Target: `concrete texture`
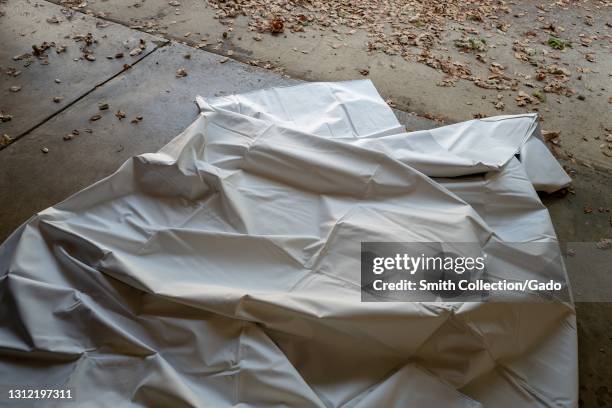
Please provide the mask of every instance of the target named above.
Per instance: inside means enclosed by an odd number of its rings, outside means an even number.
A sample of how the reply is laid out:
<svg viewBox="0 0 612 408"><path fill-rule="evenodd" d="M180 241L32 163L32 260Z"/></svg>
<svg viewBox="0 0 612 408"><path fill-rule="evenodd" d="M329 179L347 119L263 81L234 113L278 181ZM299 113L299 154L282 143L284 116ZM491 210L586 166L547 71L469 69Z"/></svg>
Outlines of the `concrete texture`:
<svg viewBox="0 0 612 408"><path fill-rule="evenodd" d="M565 162L566 168L572 176L575 193L566 195L556 194L543 196L543 202L548 207L556 231L561 242L596 242L603 238L611 238L612 213L604 210L612 210L612 195L610 191L612 184L612 174L606 173ZM596 407L612 407L612 318L612 303L585 302L576 304L579 344L580 406L585 408ZM612 265L605 278L598 283L609 291L612 286ZM612 253L608 255L612 258Z"/></svg>
<svg viewBox="0 0 612 408"><path fill-rule="evenodd" d="M49 52L49 65L43 66L38 58L17 77L2 76L0 108L14 115L13 121L0 124L0 133L26 133L0 153L0 241L34 213L50 206L111 173L130 156L157 150L193 121L198 111L193 101L195 95L214 96L297 82L272 71L250 66L230 59L224 63L221 56L176 43L163 46L163 39L146 35L148 47L141 55L121 61L104 59L106 55L124 51L123 40L145 38L143 33L118 24L96 29L109 21L76 13L70 22L46 23L49 14L59 16L59 7L48 3L8 3L10 7L0 2L0 11L7 12L0 20L0 30L5 48L0 49L0 67L18 67L25 61L13 61L10 57L27 51L31 45L50 40L51 33L56 41L76 32L92 32L100 41L96 49L96 62L71 60L81 54L73 40L67 39L70 54L55 55L54 49ZM599 212L598 208L612 208L612 177L607 173L566 161L565 165L574 178L574 194L543 196L561 241L593 242L612 235L611 213ZM577 305L580 349L581 402L584 407L612 407L612 303L585 303ZM434 109L448 113L447 118L459 113L471 113L462 103L467 99L476 101L481 96L471 84L459 93L460 88L430 88L425 83L436 79L437 72L419 64L404 64L402 76L383 67L389 60L384 60L379 71L372 69L370 75L382 92L391 92L398 103L416 111ZM106 7L114 10L113 16L128 21L144 11L156 12L160 19L180 18L183 24L193 24L193 35L205 37L204 31L216 30L215 22L208 19L205 4L201 2L184 2L178 17L166 1L148 0L138 8L121 6L113 0L91 3L93 7ZM355 44L355 55L349 53L342 57L345 67L304 54L299 55L305 65L313 68L303 77L311 79L342 79L362 77L351 72L365 62L377 67L377 58L360 59L361 52ZM397 110L398 118L411 130L434 127L439 123ZM296 52L287 47L287 39L278 38L274 52L281 59ZM61 104L46 103L56 92L54 85L61 85L64 98ZM24 79L21 92L7 94L5 90ZM603 120L608 118L596 110L577 122L582 123L597 115ZM314 53L326 40L306 41ZM237 53L249 57L257 51L233 48ZM187 77L176 78L176 71L181 67L187 71ZM177 33L184 29L178 22L168 27ZM130 69L123 70L123 62L138 60ZM109 109L100 112L99 103L109 103ZM119 109L127 116L121 120L114 115ZM195 23L200 16L200 34L196 34ZM64 140L64 136L78 130L71 140ZM89 121L94 114L101 114L99 121ZM571 127L563 127L563 134L571 134ZM240 41L235 31L231 41ZM58 76L62 84L53 83ZM601 285L612 286L612 280ZM35 28L44 23L44 30ZM142 120L132 123L140 115Z"/></svg>
<svg viewBox="0 0 612 408"><path fill-rule="evenodd" d="M0 240L4 240L8 234L36 212L48 207L113 172L130 156L156 151L196 119L198 111L195 101L195 95L210 96L243 92L271 86L286 85L296 82L265 70L251 67L234 61L220 62L220 56L189 48L178 43L161 48L144 58L142 62L109 81L2 151L0 161L0 207L6 216L0 217ZM176 78L176 71L179 67L187 70L187 77ZM127 118L120 120L114 114L119 110L125 112ZM64 136L71 133L74 128L80 133L65 141ZM104 111L98 109L99 103L109 103L109 109ZM91 122L90 117L101 113L102 119ZM143 118L136 123L131 121L139 116ZM49 150L46 154L42 152L43 147Z"/></svg>
<svg viewBox="0 0 612 408"><path fill-rule="evenodd" d="M0 124L0 136L6 134L13 139L18 138L37 124L66 107L108 79L124 70L123 65L135 63L167 40L78 13L63 11L61 7L48 3L12 2L1 8L6 14L0 20L0 36L2 43L0 50L0 110L13 116L11 120ZM95 58L93 62L85 59L80 48L86 45L84 41L76 41L79 36L90 33L96 42L87 47ZM44 42L56 44L38 57L33 55L32 45L41 46ZM140 39L146 40L146 49L137 56L130 56L129 51L139 45ZM106 59L118 53L124 53L125 57L118 59ZM21 87L17 92L11 91L11 87ZM65 51L58 53L62 46L66 46ZM10 72L22 72L16 76ZM31 55L16 59L25 54Z"/></svg>
<svg viewBox="0 0 612 408"><path fill-rule="evenodd" d="M204 0L182 0L179 7L166 0L148 0L127 3L121 0L90 0L85 8L106 18L191 44L209 43L203 49L222 54L231 49L234 58L244 61L262 61L281 67L292 77L313 81L330 81L363 78L359 70L368 68L370 78L384 97L393 99L399 109L439 118L449 122L471 119L474 114L493 115L539 110L545 130L561 131L562 154L605 169L612 169L612 150L603 147L610 156L603 154L601 144L612 127L609 100L611 96L609 75L612 71L609 41L609 6L590 0L566 6L553 2L510 2L511 13L501 13L496 21L509 23L506 33L488 26L492 21L478 22L449 23L441 35L441 43L434 52L466 64L476 76L487 78L490 63L496 62L506 67L506 72L519 79L517 90L500 91L478 88L472 82L461 80L452 87L438 87L445 74L423 64L379 52L367 52L365 43L376 40L359 29L352 35L350 29L339 24L328 28L309 26L302 32L293 33L288 30L279 35L263 34L263 40L255 40L246 17L239 16L232 20L232 26L222 25L215 17L215 10ZM569 97L548 93L542 103L518 107L515 100L518 90L531 94L544 85L534 79L537 67L544 67L555 63L571 73L567 85L576 92ZM476 59L475 53L460 51L453 43L465 33L486 39L488 46L483 62ZM537 36L531 45L536 53L532 65L514 58L513 42L526 39L525 33L531 31ZM573 45L560 52L546 45L549 35L545 28L549 23L558 28L558 35L571 40ZM494 109L499 96L505 104L504 112ZM596 39L588 45L580 45L583 37ZM586 53L597 55L593 63L585 59Z"/></svg>

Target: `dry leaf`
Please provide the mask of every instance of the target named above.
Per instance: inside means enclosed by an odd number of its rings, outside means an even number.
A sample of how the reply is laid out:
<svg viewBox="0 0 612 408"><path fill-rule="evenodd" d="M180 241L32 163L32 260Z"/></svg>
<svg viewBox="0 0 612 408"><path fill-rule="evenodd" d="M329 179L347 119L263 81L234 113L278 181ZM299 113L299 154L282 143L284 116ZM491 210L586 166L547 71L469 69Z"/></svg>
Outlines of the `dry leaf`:
<svg viewBox="0 0 612 408"><path fill-rule="evenodd" d="M275 17L269 23L269 30L273 33L280 33L284 31L284 22L281 18Z"/></svg>

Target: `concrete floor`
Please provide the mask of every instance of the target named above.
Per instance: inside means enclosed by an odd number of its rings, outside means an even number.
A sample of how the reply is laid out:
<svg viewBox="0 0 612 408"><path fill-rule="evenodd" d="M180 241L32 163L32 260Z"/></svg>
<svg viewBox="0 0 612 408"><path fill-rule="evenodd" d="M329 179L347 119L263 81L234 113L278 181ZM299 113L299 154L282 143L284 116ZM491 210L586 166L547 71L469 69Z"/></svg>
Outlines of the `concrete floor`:
<svg viewBox="0 0 612 408"><path fill-rule="evenodd" d="M194 95L212 96L293 83L297 80L231 59L222 63L222 56L141 32L121 24L75 12L70 19L58 5L46 2L9 2L0 2L0 38L4 39L0 53L0 110L13 115L12 120L0 123L0 136L5 133L17 140L0 151L0 242L33 214L62 200L86 186L112 173L124 160L133 155L156 150L187 126L197 116ZM544 196L559 237L563 242L592 242L612 235L610 213L596 211L599 207L612 208L611 177L609 172L565 161L574 178L575 194ZM586 408L612 406L612 303L583 303L577 305L580 349L581 401ZM408 101L402 106L419 111L435 109L450 120L467 119L465 109L455 102L476 88L425 88L438 74L424 66L407 64L400 75L385 68L370 69L372 78L383 94L391 90L396 100ZM216 33L217 28L200 2L184 2L178 17L166 1L149 0L140 7L121 7L117 0L89 4L102 12L111 9L116 20L127 22L141 13L156 13L160 18L177 20L177 24L169 24L176 36L195 24L201 18L199 32ZM297 78L324 80L362 77L353 73L366 60L370 67L379 65L376 59L358 59L356 51L343 57L344 69L324 71L332 65L316 58L303 66L313 67ZM595 128L610 117L595 109L583 109L562 127L567 135L599 114ZM67 45L66 51L59 54L51 47L42 59L12 60L13 56L31 51L31 46L44 41ZM410 131L437 124L418 116L397 112ZM97 42L88 47L96 57L95 61L83 60L82 41L75 41L74 35L92 33ZM276 38L275 57L291 62L292 49ZM608 164L591 158L599 151L586 148L579 153L600 169ZM258 54L261 50L247 43L235 53L242 55ZM146 48L137 56L128 55L140 42L145 39ZM310 40L304 42L315 54L323 39L314 46ZM178 68L187 69L187 77L175 78ZM63 138L74 130L79 131L70 141ZM114 114L120 109L127 117L121 120ZM6 74L7 70L23 71L17 76ZM21 86L20 92L10 92L11 86ZM419 75L420 81L403 81L414 76ZM124 58L105 58L123 52ZM108 110L98 110L102 103L109 104ZM58 24L53 22L53 15L63 20ZM593 212L585 214L585 207L595 208ZM102 117L94 121L89 120L98 113ZM55 96L63 97L58 103L52 101ZM419 86L411 87L410 82L419 82ZM572 145L563 138L564 146ZM604 284L612 286L612 278ZM482 96L470 96L475 101Z"/></svg>
<svg viewBox="0 0 612 408"><path fill-rule="evenodd" d="M399 109L454 122L468 120L478 113L489 116L538 110L545 130L561 131L561 147L558 152L603 169L612 169L612 158L602 153L601 144L612 128L609 99L612 95L609 75L612 71L612 59L610 55L610 8L595 0L573 1L571 7L561 5L553 6L554 1L509 1L511 13L500 13L496 22L508 22L507 33L488 27L490 21L478 22L449 23L441 35L441 43L433 52L467 64L476 76L487 77L489 64L495 62L507 67L505 71L520 79L517 91L499 91L480 88L468 81L458 81L454 87L438 87L445 74L423 64L405 60L402 56L366 51L366 42L376 40L360 29L351 35L352 30L339 24L331 27L307 26L304 32L293 33L288 30L279 35L261 34L262 40L255 40L246 17L231 19L232 25L222 25L215 17L215 10L204 0L183 0L179 2L164 0L89 0L83 10L128 25L159 34L167 38L193 45L208 43L203 49L220 54L232 52L232 58L242 61L261 61L263 65L268 62L281 68L292 77L312 81L331 81L364 78L358 70L369 69L368 75L384 98L393 100ZM533 59L539 66L558 65L571 73L567 85L576 92L570 97L547 93L545 102L518 107L514 98L520 90L530 94L543 84L535 80L536 66L514 58L513 42L524 39L528 30L538 34L529 45L537 52ZM453 43L465 33L486 39L489 49L483 53L485 62L477 60L475 53L461 51ZM548 24L559 27L559 36L573 41L573 47L557 52L545 44L550 34L542 28ZM505 105L504 112L494 109L499 93ZM588 47L581 45L582 37L596 38ZM596 55L594 63L585 59L586 52ZM594 18L586 21L587 14Z"/></svg>

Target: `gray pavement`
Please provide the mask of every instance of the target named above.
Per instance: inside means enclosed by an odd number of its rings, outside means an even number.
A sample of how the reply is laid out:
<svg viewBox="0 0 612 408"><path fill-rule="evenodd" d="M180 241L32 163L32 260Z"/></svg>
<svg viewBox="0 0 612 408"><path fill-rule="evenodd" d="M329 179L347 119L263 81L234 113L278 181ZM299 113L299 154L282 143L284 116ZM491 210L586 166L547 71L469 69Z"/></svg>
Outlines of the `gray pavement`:
<svg viewBox="0 0 612 408"><path fill-rule="evenodd" d="M0 36L2 43L0 50L0 110L12 116L12 120L0 124L0 136L7 133L13 140L18 138L33 127L72 103L96 87L124 70L124 64L134 64L167 40L129 29L121 25L104 21L76 12L66 12L56 5L45 2L34 3L12 2L1 7L7 14L0 18ZM128 52L139 46L141 38L147 47L137 56L130 56ZM39 57L33 55L33 45L42 51ZM119 53L124 53L124 58L106 59ZM85 54L81 49L89 50L91 54ZM89 55L93 61L86 59L83 55Z"/></svg>
<svg viewBox="0 0 612 408"><path fill-rule="evenodd" d="M231 51L233 58L243 61L258 61L280 67L292 77L310 81L331 81L364 78L359 71L365 69L383 97L393 100L399 109L452 122L467 120L478 114L489 116L538 110L545 130L561 132L560 153L601 168L612 169L612 150L607 147L605 139L612 131L610 74L612 70L610 42L610 5L596 0L573 2L568 7L564 2L544 1L499 2L508 6L508 12L491 11L483 21L469 20L436 26L440 44L432 48L432 54L464 64L476 77L487 78L494 73L490 71L491 63L504 67L503 73L516 80L515 89L502 90L481 88L466 80L459 80L453 86L439 87L447 74L415 60L421 48L409 46L410 58L368 50L367 44L380 44L380 36L370 35L365 31L344 26L339 16L332 20L329 28L310 23L300 32L293 32L287 27L282 33L275 35L253 31L248 18L240 15L221 23L217 16L218 9L205 0L151 0L131 2L120 0L90 0L80 9L94 13L100 13L106 18L178 41L200 46L207 51L224 55ZM568 96L544 92L545 85L556 76L549 73L543 82L536 79L538 70L546 70L554 65L568 73L561 77L562 86L574 91ZM486 40L486 50L478 52L466 51L456 47L454 41L466 37ZM553 34L573 43L562 50L554 50L546 43ZM533 102L519 107L515 99L520 91L528 94ZM418 35L429 31L414 24L407 24L409 32ZM530 54L528 62L517 58L517 49ZM395 27L387 27L384 31L386 37L392 38ZM407 8L406 19L419 13ZM502 112L494 107L500 100L505 106ZM232 4L230 0L226 2L216 0L211 3ZM270 8L282 1L270 1ZM299 9L306 15L317 14ZM281 10L278 15L291 13ZM267 2L242 2L254 4ZM356 16L346 16L347 21ZM455 3L448 9L457 8ZM587 55L594 56L589 62Z"/></svg>
<svg viewBox="0 0 612 408"><path fill-rule="evenodd" d="M4 215L0 220L0 239L4 239L9 233L36 212L48 207L113 172L130 156L156 151L194 121L198 112L195 102L195 95L212 96L242 92L267 87L290 84L297 82L272 73L233 61L221 64L219 56L177 44L173 44L159 48L130 69L111 79L33 130L0 152L0 206ZM176 71L179 67L187 70L187 77L176 78ZM127 116L120 120L115 114L119 109ZM108 104L109 108L103 111L99 110L99 104ZM89 118L99 114L101 118L92 122ZM72 135L70 140L63 140L68 133ZM190 59L184 59L187 54L191 55ZM132 123L138 116L143 118ZM42 149L48 149L48 153L43 153Z"/></svg>
<svg viewBox="0 0 612 408"><path fill-rule="evenodd" d="M3 43L0 53L0 109L13 115L13 120L0 124L0 135L6 133L21 137L0 151L0 241L34 213L50 206L111 173L130 156L157 150L193 121L197 114L194 95L215 96L298 82L272 71L252 66L186 45L166 42L164 38L77 12L69 20L59 6L47 2L19 3L12 1L0 6L6 14L0 18L0 33ZM611 213L604 210L612 208L611 174L565 160L564 164L574 177L574 194L543 196L561 241L595 241L612 235ZM581 394L585 406L612 406L612 323L609 318L612 304L578 304ZM44 41L68 44L67 51L58 55L53 47L46 51L48 57L13 60L13 56L22 54ZM119 17L129 19L141 12L141 7L151 7L166 18L172 18L174 10L167 11L167 1L149 0L138 9L126 8ZM90 46L96 57L95 61L79 59L83 54L73 36L90 32L99 42ZM411 130L433 127L439 124L414 114L397 111L398 118ZM410 89L396 83L394 91L411 101L420 101L425 92L418 87ZM384 89L393 88L394 76L381 69L381 77L373 81ZM128 54L143 38L148 46L137 56L131 58ZM320 76L312 74L312 79L348 79L354 75ZM445 96L440 102L440 109L447 109L453 101ZM3 73L10 68L22 70L17 77ZM188 75L177 79L176 70L183 67ZM105 59L119 52L126 54L122 59ZM110 7L118 3L110 0L96 5ZM60 24L46 21L54 16L61 18ZM10 92L10 87L20 85L20 92ZM51 100L57 95L64 97L58 104ZM119 110L126 114L121 120L114 114ZM109 104L108 109L100 110L100 104ZM189 20L192 16L182 14L181 18ZM70 140L63 140L68 133L73 135ZM94 115L101 115L98 120L90 121ZM209 22L203 17L203 27ZM601 285L612 285L612 280ZM415 70L427 68L420 65Z"/></svg>

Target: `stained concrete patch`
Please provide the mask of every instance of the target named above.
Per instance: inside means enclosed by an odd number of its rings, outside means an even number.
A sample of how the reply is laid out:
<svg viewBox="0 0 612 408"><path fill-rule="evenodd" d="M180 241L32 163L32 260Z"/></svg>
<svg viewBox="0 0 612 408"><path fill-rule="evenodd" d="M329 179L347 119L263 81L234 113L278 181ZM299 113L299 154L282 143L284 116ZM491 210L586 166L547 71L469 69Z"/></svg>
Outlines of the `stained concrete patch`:
<svg viewBox="0 0 612 408"><path fill-rule="evenodd" d="M13 1L0 4L0 9L7 14L0 18L0 37L2 41L0 48L0 110L12 116L12 120L0 123L0 135L7 134L14 139L51 116L124 69L124 64L133 64L166 40L76 12L62 11L61 7L46 2L34 3ZM130 56L130 51L141 46L140 39L145 41L146 48L136 56ZM91 52L90 61L84 57L83 47ZM40 51L39 57L34 55L33 45ZM124 53L124 58L114 58L117 53Z"/></svg>

